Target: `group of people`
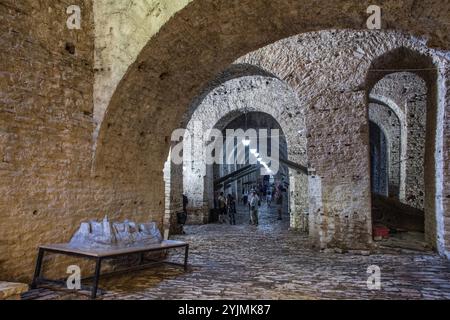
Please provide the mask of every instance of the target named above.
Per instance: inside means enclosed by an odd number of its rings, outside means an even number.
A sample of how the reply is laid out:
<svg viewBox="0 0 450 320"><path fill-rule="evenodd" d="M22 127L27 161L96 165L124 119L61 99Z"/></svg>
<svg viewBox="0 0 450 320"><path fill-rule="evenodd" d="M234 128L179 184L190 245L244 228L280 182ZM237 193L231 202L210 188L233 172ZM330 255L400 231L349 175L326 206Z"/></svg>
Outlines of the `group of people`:
<svg viewBox="0 0 450 320"><path fill-rule="evenodd" d="M223 192L221 192L217 200L219 209L219 224L227 223L227 217L231 225L236 225L236 201L234 197L230 193L226 198ZM248 197L242 201L248 205L250 212L250 224L255 225L259 225L259 214L258 212L261 205L261 201L256 191L252 190L251 194L244 197Z"/></svg>
<svg viewBox="0 0 450 320"><path fill-rule="evenodd" d="M229 223L232 225L236 225L236 203L235 199L232 194L228 194L228 195L229 196L225 197L223 192L221 192L218 198L219 216L219 223L224 224L222 223L227 223L227 218L228 216Z"/></svg>
<svg viewBox="0 0 450 320"><path fill-rule="evenodd" d="M282 220L282 218L284 199L283 195L286 191L286 189L282 184L274 185L257 188L252 188L250 192L243 190L241 201L244 206L248 207L250 215L250 225L259 225L259 208L261 207L261 203L265 201L269 209L272 207L272 201L275 201L277 208L278 220ZM221 192L217 200L219 211L219 223L227 223L227 216L231 225L236 225L236 200L230 193L226 198L223 192Z"/></svg>
<svg viewBox="0 0 450 320"><path fill-rule="evenodd" d="M263 194L259 194L256 190L252 190L248 199L248 204L250 212L250 224L255 225L259 225L259 208L261 205L262 198L265 199L268 208L270 209L272 205L272 201L274 200L277 206L278 220L282 220L283 206L284 203L283 198L283 194L288 190L280 184L276 187L274 186L269 187ZM244 198L244 204L246 201Z"/></svg>
<svg viewBox="0 0 450 320"><path fill-rule="evenodd" d="M283 194L288 190L281 184L274 186L268 186L263 192L259 192L255 189L252 189L249 194L244 190L242 200L243 204L248 207L250 214L250 224L255 226L259 225L259 209L263 201L265 200L269 209L272 207L272 201L275 201L277 208L278 220L282 220L283 206L284 203L283 198ZM216 205L219 211L219 223L223 224L228 223L231 225L236 225L236 216L237 210L235 197L231 194L225 196L224 192L221 192L217 199ZM189 202L187 197L183 194L183 212L178 215L178 222L181 227L181 233L184 233L183 226L185 225L187 217L187 206Z"/></svg>

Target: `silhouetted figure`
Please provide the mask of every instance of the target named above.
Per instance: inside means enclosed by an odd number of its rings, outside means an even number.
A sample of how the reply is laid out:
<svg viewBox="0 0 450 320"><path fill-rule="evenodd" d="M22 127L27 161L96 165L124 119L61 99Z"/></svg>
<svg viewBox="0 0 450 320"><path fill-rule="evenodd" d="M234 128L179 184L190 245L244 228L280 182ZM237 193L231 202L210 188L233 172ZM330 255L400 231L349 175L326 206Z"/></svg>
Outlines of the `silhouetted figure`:
<svg viewBox="0 0 450 320"><path fill-rule="evenodd" d="M286 192L286 190L281 184L277 187L275 199L277 207L278 215L278 220L282 220L283 204L283 192Z"/></svg>
<svg viewBox="0 0 450 320"><path fill-rule="evenodd" d="M227 204L229 220L231 225L236 225L236 217L235 219L236 211L236 203L234 198L230 193L227 198Z"/></svg>
<svg viewBox="0 0 450 320"><path fill-rule="evenodd" d="M271 208L272 198L272 190L271 192L270 187L267 192L266 199L267 203L267 207L270 209Z"/></svg>
<svg viewBox="0 0 450 320"><path fill-rule="evenodd" d="M188 215L187 208L189 201L186 195L183 194L183 212L179 213L178 216L178 223L180 227L180 230L181 234L185 234L184 227L186 223Z"/></svg>
<svg viewBox="0 0 450 320"><path fill-rule="evenodd" d="M225 197L223 192L221 192L218 199L219 213L219 223L226 223L227 207L227 201Z"/></svg>
<svg viewBox="0 0 450 320"><path fill-rule="evenodd" d="M247 191L244 191L243 194L243 204L246 206L248 203L248 195Z"/></svg>
<svg viewBox="0 0 450 320"><path fill-rule="evenodd" d="M252 191L249 201L250 215L251 220L251 224L257 226L259 225L259 212L260 199L256 191Z"/></svg>

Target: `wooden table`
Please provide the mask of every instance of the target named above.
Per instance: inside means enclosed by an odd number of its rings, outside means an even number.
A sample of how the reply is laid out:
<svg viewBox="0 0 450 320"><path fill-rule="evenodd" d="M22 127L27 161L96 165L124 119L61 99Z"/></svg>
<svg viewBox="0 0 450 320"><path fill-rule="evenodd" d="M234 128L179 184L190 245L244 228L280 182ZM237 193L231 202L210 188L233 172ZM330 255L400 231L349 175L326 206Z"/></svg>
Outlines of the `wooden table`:
<svg viewBox="0 0 450 320"><path fill-rule="evenodd" d="M125 248L100 249L96 248L92 249L82 249L74 248L66 244L44 245L39 247L34 276L31 288L36 289L41 283L66 284L61 280L51 280L42 277L42 269L43 259L46 252L56 254L78 257L95 261L95 273L93 277L93 285L91 289L91 299L96 299L97 295L99 281L101 274L101 266L103 260L112 259L136 254L140 257L138 266L119 271L111 272L102 276L110 275L148 268L156 263L163 263L172 265L183 266L185 271L187 271L188 265L189 244L179 241L166 240L159 244L147 246L140 246ZM185 251L184 263L183 264L166 261L154 261L150 264L144 264L144 254L152 252L160 252L184 247Z"/></svg>

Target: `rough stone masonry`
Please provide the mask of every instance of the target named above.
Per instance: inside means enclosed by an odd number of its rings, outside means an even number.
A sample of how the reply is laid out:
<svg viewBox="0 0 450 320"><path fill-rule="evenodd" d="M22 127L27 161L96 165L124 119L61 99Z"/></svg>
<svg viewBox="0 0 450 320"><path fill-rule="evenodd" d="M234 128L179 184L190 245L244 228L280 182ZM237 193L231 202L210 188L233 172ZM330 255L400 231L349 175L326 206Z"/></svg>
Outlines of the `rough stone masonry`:
<svg viewBox="0 0 450 320"><path fill-rule="evenodd" d="M337 2L234 0L153 1L137 0L123 2L76 0L82 11L82 30L67 30L67 2L59 0L18 1L4 0L0 2L0 75L0 276L6 280L26 281L30 279L37 246L42 244L68 241L82 222L107 216L115 220L129 219L138 223L155 221L162 227L165 211L163 169L170 147L170 133L180 125L183 116L203 87L238 58L279 40L292 37L258 53L246 56L241 62L256 65L271 72L291 86L300 100L299 108L307 111L308 161L317 172L308 185L315 196L308 199L312 241L319 247L335 246L365 248L370 244L370 192L368 175L366 97L365 79L372 62L381 56L402 47L428 57L437 69L434 90L428 98L436 104L429 121L434 143L425 160L433 169L424 187L433 190L425 200L425 211L433 214L430 226L431 241L443 255L449 254L450 170L448 163L450 145L448 63L449 31L444 1L427 0L410 6L410 1L383 0L385 27L406 32L329 31L337 29L365 29L366 9L370 1L346 0ZM68 261L57 260L55 272L64 273Z"/></svg>

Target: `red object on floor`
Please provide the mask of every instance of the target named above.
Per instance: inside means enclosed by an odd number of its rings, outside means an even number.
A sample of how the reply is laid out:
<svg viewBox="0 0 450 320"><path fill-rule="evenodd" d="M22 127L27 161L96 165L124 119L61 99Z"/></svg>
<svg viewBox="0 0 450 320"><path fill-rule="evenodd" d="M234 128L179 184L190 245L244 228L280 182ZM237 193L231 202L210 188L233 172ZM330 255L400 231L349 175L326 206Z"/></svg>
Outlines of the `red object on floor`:
<svg viewBox="0 0 450 320"><path fill-rule="evenodd" d="M376 237L388 238L389 236L389 229L387 227L383 226L375 226L373 229L373 236Z"/></svg>

